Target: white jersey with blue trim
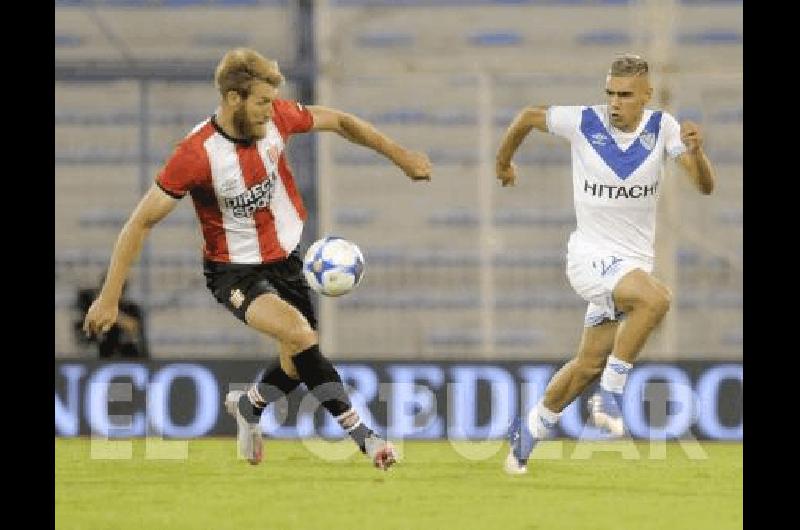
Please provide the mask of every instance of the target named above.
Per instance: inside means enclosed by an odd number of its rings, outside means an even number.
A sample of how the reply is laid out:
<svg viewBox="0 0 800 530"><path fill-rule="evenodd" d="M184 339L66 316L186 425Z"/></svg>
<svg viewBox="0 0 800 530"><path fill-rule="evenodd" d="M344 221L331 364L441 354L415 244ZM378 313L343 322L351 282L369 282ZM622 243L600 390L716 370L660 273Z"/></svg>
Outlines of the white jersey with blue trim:
<svg viewBox="0 0 800 530"><path fill-rule="evenodd" d="M610 123L606 105L590 106L550 106L546 115L548 132L570 140L577 227L571 238L583 244L624 256L652 262L654 255L654 243L656 208L665 155L675 158L686 150L680 138L680 127L675 118L666 112L645 110L638 126L633 132L627 133L614 128Z"/></svg>

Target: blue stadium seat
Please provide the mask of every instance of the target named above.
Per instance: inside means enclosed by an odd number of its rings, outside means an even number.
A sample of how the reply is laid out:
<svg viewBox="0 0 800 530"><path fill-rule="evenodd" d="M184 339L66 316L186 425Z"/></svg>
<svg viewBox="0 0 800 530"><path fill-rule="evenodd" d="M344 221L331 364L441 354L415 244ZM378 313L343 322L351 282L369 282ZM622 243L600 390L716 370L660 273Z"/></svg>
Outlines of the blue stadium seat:
<svg viewBox="0 0 800 530"><path fill-rule="evenodd" d="M734 148L711 148L707 150L708 157L718 164L742 164L743 160L743 153L741 148L738 149Z"/></svg>
<svg viewBox="0 0 800 530"><path fill-rule="evenodd" d="M343 298L340 302L340 307L352 310L401 309L414 311L421 310L471 309L479 307L480 301L478 295L461 293L455 294L402 293L393 292L385 293L365 293L357 292L350 296Z"/></svg>
<svg viewBox="0 0 800 530"><path fill-rule="evenodd" d="M428 334L426 338L426 342L431 345L438 346L477 346L481 344L482 340L481 334L479 330L437 330ZM522 330L504 330L495 332L494 341L496 345L509 346L532 346L542 341L544 337L544 332L538 330L524 329Z"/></svg>
<svg viewBox="0 0 800 530"><path fill-rule="evenodd" d="M436 251L384 248L370 250L369 260L372 267L382 266L388 268L416 266L439 267L476 267L480 265L479 251L443 250ZM496 267L520 267L524 268L559 267L563 266L565 262L564 249L558 248L556 249L545 249L532 252L503 253L495 256L493 262Z"/></svg>
<svg viewBox="0 0 800 530"><path fill-rule="evenodd" d="M74 149L67 151L56 152L54 156L56 164L72 165L77 164L126 164L135 163L139 161L138 153L132 150L127 150L99 147L90 147L81 149Z"/></svg>
<svg viewBox="0 0 800 530"><path fill-rule="evenodd" d="M683 108L679 108L675 113L675 117L679 122L685 120L690 120L698 122L703 122L703 114L701 109L693 107L685 107Z"/></svg>
<svg viewBox="0 0 800 530"><path fill-rule="evenodd" d="M80 125L84 126L103 125L131 125L138 124L140 120L139 114L135 112L121 111L109 111L97 113L67 110L65 111L56 111L55 116L55 125ZM164 117L161 115L152 118L158 121Z"/></svg>
<svg viewBox="0 0 800 530"><path fill-rule="evenodd" d="M699 252L693 249L679 248L676 253L676 260L679 266L696 266L701 265L702 261Z"/></svg>
<svg viewBox="0 0 800 530"><path fill-rule="evenodd" d="M543 149L533 153L528 152L518 153L514 158L516 165L530 165L542 167L550 167L557 166L570 167L571 162L570 157L570 152L568 148L562 148L558 149Z"/></svg>
<svg viewBox="0 0 800 530"><path fill-rule="evenodd" d="M370 224L374 222L378 215L376 210L371 208L339 208L335 213L335 219L337 224L344 225L358 225L358 226Z"/></svg>
<svg viewBox="0 0 800 530"><path fill-rule="evenodd" d="M267 4L271 5L284 6L288 4L288 0L219 0L213 0L212 3L216 5L225 6L253 6Z"/></svg>
<svg viewBox="0 0 800 530"><path fill-rule="evenodd" d="M576 41L578 45L585 46L598 46L627 45L631 43L631 38L629 32L614 30L595 30L587 32L581 33L576 36Z"/></svg>
<svg viewBox="0 0 800 530"><path fill-rule="evenodd" d="M458 209L447 209L435 211L428 216L427 220L428 224L436 225L457 226L463 226L472 227L478 224L479 220L478 213L471 209Z"/></svg>
<svg viewBox="0 0 800 530"><path fill-rule="evenodd" d="M467 40L469 44L474 46L495 47L520 46L524 41L523 36L517 32L511 31L481 31L469 34Z"/></svg>
<svg viewBox="0 0 800 530"><path fill-rule="evenodd" d="M493 122L496 127L502 127L504 128L508 126L522 109L523 108L517 107L507 107L496 110L494 115Z"/></svg>
<svg viewBox="0 0 800 530"><path fill-rule="evenodd" d="M83 164L87 165L100 164L138 164L141 160L136 145L128 149L101 147L76 148L68 150L56 151L54 156L56 165L79 165ZM171 152L171 147L167 148L151 148L150 157L150 162L163 162Z"/></svg>
<svg viewBox="0 0 800 530"><path fill-rule="evenodd" d="M728 346L743 346L743 332L740 328L735 330L731 330L724 332L720 338L721 344Z"/></svg>
<svg viewBox="0 0 800 530"><path fill-rule="evenodd" d="M84 44L84 40L81 35L65 33L56 33L55 36L55 48L75 48L79 47Z"/></svg>
<svg viewBox="0 0 800 530"><path fill-rule="evenodd" d="M451 149L433 149L428 151L429 156L433 164L450 165L473 165L478 162L478 158L474 150L453 148ZM365 166L374 165L385 165L385 159L376 153L369 151L359 150L336 154L334 160L336 164Z"/></svg>
<svg viewBox="0 0 800 530"><path fill-rule="evenodd" d="M740 291L728 289L724 290L715 289L710 291L700 292L685 290L681 290L676 299L677 307L681 309L741 309L743 306L743 297Z"/></svg>
<svg viewBox="0 0 800 530"><path fill-rule="evenodd" d="M517 165L545 167L570 167L570 153L568 147L552 149L541 149L534 152L521 152L516 155L514 160ZM433 164L438 165L462 165L473 166L479 162L478 156L474 149L456 148L435 148L427 151ZM356 150L347 147L333 155L335 164L362 166L385 165L385 159L372 151ZM736 158L723 153L727 160L734 160ZM741 154L737 157L741 160Z"/></svg>
<svg viewBox="0 0 800 530"><path fill-rule="evenodd" d="M496 297L495 308L501 310L520 310L543 309L568 309L585 308L586 302L576 294L570 291L565 290L563 291L535 291L511 294L501 294Z"/></svg>
<svg viewBox="0 0 800 530"><path fill-rule="evenodd" d="M523 329L521 330L509 330L497 332L495 336L495 344L506 346L532 346L542 341L545 335L543 331L528 329Z"/></svg>
<svg viewBox="0 0 800 530"><path fill-rule="evenodd" d="M696 5L700 6L719 5L733 5L742 4L742 0L681 0L681 3L685 5Z"/></svg>
<svg viewBox="0 0 800 530"><path fill-rule="evenodd" d="M241 335L222 331L202 331L195 329L184 332L178 331L151 331L149 334L150 341L155 344L164 345L235 345L239 346L248 345L255 345L259 343L259 339L258 334Z"/></svg>
<svg viewBox="0 0 800 530"><path fill-rule="evenodd" d="M107 248L100 250L82 249L64 249L56 251L55 260L56 269L64 267L108 266L109 252ZM198 249L188 249L181 251L160 251L151 257L151 264L155 267L197 267L202 258Z"/></svg>
<svg viewBox="0 0 800 530"><path fill-rule="evenodd" d="M164 7L174 7L197 6L207 6L214 2L210 0L159 0L159 4Z"/></svg>
<svg viewBox="0 0 800 530"><path fill-rule="evenodd" d="M720 110L710 115L709 120L710 122L718 124L737 123L743 123L743 107L740 106L729 108Z"/></svg>
<svg viewBox="0 0 800 530"><path fill-rule="evenodd" d="M456 126L475 125L477 122L477 115L473 112L461 110L448 110L444 109L432 113L432 124L439 126Z"/></svg>
<svg viewBox="0 0 800 530"><path fill-rule="evenodd" d="M739 225L743 224L743 210L739 209L728 209L719 213L716 217L717 221L722 224L731 225Z"/></svg>
<svg viewBox="0 0 800 530"><path fill-rule="evenodd" d="M99 227L104 228L108 227L113 228L118 228L122 226L130 214L130 212L126 210L98 208L82 212L79 216L79 226L86 228ZM185 213L177 212L160 221L160 225L167 226L183 226L194 227L197 221L193 213Z"/></svg>
<svg viewBox="0 0 800 530"><path fill-rule="evenodd" d="M693 45L741 45L743 42L743 36L741 32L732 28L731 30L708 30L697 32L684 32L679 34L677 40L680 44Z"/></svg>
<svg viewBox="0 0 800 530"><path fill-rule="evenodd" d="M478 346L481 342L481 337L478 331L466 330L456 330L454 331L437 331L429 333L425 340L430 344L436 346Z"/></svg>
<svg viewBox="0 0 800 530"><path fill-rule="evenodd" d="M148 1L149 0L102 0L99 2L93 2L89 0L83 3L89 5L100 4L105 6L134 7L152 7Z"/></svg>
<svg viewBox="0 0 800 530"><path fill-rule="evenodd" d="M529 226L533 225L556 226L561 227L575 224L576 218L574 211L570 210L549 211L526 209L506 209L495 213L495 224L503 226L514 225L518 225Z"/></svg>
<svg viewBox="0 0 800 530"><path fill-rule="evenodd" d="M714 290L708 294L706 302L708 307L731 309L741 309L743 306L743 293L739 290Z"/></svg>
<svg viewBox="0 0 800 530"><path fill-rule="evenodd" d="M676 259L678 266L684 268L699 267L711 270L718 269L729 269L731 265L726 257L711 255L704 255L695 249L679 248L676 253Z"/></svg>
<svg viewBox="0 0 800 530"><path fill-rule="evenodd" d="M499 211L494 214L494 224L501 226L558 226L573 225L575 221L575 214L571 210L549 211L516 208ZM427 223L434 225L473 227L479 223L479 215L474 209L458 208L451 208L437 211L428 216Z"/></svg>
<svg viewBox="0 0 800 530"><path fill-rule="evenodd" d="M516 267L529 268L552 267L564 267L566 258L563 249L559 248L554 250L542 250L534 252L522 253L508 253L496 255L493 262L496 267Z"/></svg>
<svg viewBox="0 0 800 530"><path fill-rule="evenodd" d="M204 32L192 36L192 41L195 45L209 47L241 47L248 46L251 41L250 36L241 32L226 32L210 33Z"/></svg>
<svg viewBox="0 0 800 530"><path fill-rule="evenodd" d="M377 33L366 33L357 36L356 41L357 45L361 47L372 48L397 48L408 47L412 45L414 41L413 35L409 33L391 32L381 32Z"/></svg>
<svg viewBox="0 0 800 530"><path fill-rule="evenodd" d="M424 110L417 108L398 108L374 114L371 117L374 123L387 124L420 124L430 122L430 115Z"/></svg>
<svg viewBox="0 0 800 530"><path fill-rule="evenodd" d="M419 108L398 108L370 113L356 109L349 110L355 115L364 116L367 120L376 125L397 124L409 125L454 126L476 125L478 116L473 112L463 109L438 109L430 111Z"/></svg>

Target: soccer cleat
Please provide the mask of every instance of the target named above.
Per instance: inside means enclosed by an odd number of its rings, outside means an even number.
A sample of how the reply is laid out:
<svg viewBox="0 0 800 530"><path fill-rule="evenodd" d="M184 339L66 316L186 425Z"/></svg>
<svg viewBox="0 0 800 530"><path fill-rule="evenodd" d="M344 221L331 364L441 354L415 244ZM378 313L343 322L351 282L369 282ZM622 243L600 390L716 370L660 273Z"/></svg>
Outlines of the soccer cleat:
<svg viewBox="0 0 800 530"><path fill-rule="evenodd" d="M511 475L521 475L527 473L527 467L525 464L521 464L514 455L513 451L509 451L509 452L504 463L504 468L505 472Z"/></svg>
<svg viewBox="0 0 800 530"><path fill-rule="evenodd" d="M242 407L251 406L245 392L240 390L235 390L228 393L225 400L225 407L228 413L232 415L236 420L237 426L237 438L239 454L242 458L246 458L250 464L255 465L259 464L263 457L263 444L261 428L259 422L259 418L251 413L242 413Z"/></svg>
<svg viewBox="0 0 800 530"><path fill-rule="evenodd" d="M388 470L391 466L397 462L397 455L395 449L391 443L382 439L373 433L368 436L365 441L365 447L367 455L372 459L375 467L384 471Z"/></svg>
<svg viewBox="0 0 800 530"><path fill-rule="evenodd" d="M510 474L523 474L527 473L527 460L536 442L529 430L526 424L528 422L523 422L519 416L516 416L509 427L508 434L510 449L504 464L505 471Z"/></svg>
<svg viewBox="0 0 800 530"><path fill-rule="evenodd" d="M601 389L590 398L588 402L591 419L595 426L605 430L613 437L621 437L625 434L623 419L620 404L614 393Z"/></svg>

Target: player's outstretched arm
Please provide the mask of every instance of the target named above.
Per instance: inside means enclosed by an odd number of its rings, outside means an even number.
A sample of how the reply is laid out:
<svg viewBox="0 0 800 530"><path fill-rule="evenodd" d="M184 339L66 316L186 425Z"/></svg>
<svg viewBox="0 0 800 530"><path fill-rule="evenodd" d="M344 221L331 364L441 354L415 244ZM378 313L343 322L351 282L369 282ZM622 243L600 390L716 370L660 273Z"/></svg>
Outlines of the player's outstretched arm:
<svg viewBox="0 0 800 530"><path fill-rule="evenodd" d="M178 201L154 184L139 203L122 229L114 247L105 281L100 293L89 309L84 321L83 329L87 336L106 332L117 321L118 305L124 283L131 265L139 254L144 240L152 227L174 209Z"/></svg>
<svg viewBox="0 0 800 530"><path fill-rule="evenodd" d="M502 138L496 157L496 173L503 186L514 186L516 178L516 167L510 162L514 154L521 143L531 130L535 128L543 132L547 132L546 116L547 106L538 106L524 108L512 122Z"/></svg>
<svg viewBox="0 0 800 530"><path fill-rule="evenodd" d="M320 106L307 106L308 110L312 113L314 121L313 131L330 131L335 132L351 142L368 147L383 155L399 167L410 178L415 181L424 180L429 182L431 174L431 162L426 154L408 150L379 131L371 124L350 114L331 108Z"/></svg>
<svg viewBox="0 0 800 530"><path fill-rule="evenodd" d="M707 195L712 193L715 183L715 171L711 163L702 148L703 138L699 128L694 122L688 121L681 122L680 136L682 141L688 150L678 157L678 161L690 177L698 190L703 194Z"/></svg>

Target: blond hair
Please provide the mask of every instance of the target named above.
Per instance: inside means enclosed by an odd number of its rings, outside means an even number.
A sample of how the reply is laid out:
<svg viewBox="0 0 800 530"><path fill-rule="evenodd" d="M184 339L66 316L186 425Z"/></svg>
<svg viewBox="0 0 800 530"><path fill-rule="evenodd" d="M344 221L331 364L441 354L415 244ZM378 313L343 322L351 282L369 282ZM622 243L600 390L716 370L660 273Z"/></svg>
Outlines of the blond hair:
<svg viewBox="0 0 800 530"><path fill-rule="evenodd" d="M649 68L647 61L638 55L625 53L618 56L612 63L608 74L615 77L634 77L648 74Z"/></svg>
<svg viewBox="0 0 800 530"><path fill-rule="evenodd" d="M284 78L279 69L277 62L266 58L256 51L248 48L236 48L226 53L217 65L215 73L215 85L223 97L231 90L235 91L245 98L249 95L250 89L253 82L258 80L263 81L277 88L284 82Z"/></svg>

